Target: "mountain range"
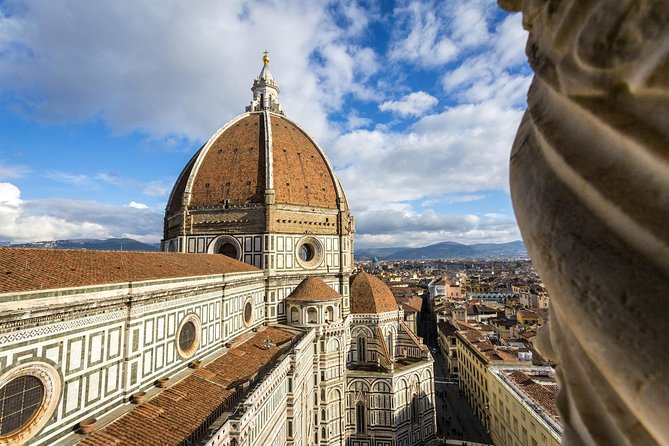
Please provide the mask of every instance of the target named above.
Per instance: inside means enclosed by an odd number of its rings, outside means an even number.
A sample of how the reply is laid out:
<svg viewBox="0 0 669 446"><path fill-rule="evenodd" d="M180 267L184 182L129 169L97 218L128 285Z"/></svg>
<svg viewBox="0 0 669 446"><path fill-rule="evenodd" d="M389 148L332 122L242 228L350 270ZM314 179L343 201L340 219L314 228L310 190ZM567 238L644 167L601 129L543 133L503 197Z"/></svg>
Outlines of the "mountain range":
<svg viewBox="0 0 669 446"><path fill-rule="evenodd" d="M8 246L13 247L44 248L63 249L109 250L118 251L140 251L155 252L160 250L160 243L150 244L146 244L130 238L111 238L106 240L94 239L81 239L63 240L34 242L21 244L12 244Z"/></svg>
<svg viewBox="0 0 669 446"><path fill-rule="evenodd" d="M435 244L423 247L416 248L398 247L378 248L356 249L355 254L356 260L360 260L371 259L375 257L380 260L409 260L434 259L496 258L509 258L528 257L523 241L516 241L497 244L493 243L473 244L469 245L448 241Z"/></svg>

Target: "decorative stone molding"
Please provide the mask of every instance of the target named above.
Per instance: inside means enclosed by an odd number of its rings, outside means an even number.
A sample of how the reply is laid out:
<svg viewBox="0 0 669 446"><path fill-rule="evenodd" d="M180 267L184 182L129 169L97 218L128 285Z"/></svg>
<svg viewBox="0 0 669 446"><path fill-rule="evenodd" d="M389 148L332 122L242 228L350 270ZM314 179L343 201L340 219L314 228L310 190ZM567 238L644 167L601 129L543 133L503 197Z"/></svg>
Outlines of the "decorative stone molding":
<svg viewBox="0 0 669 446"><path fill-rule="evenodd" d="M41 362L30 362L11 369L0 375L0 389L15 379L26 376L31 376L39 379L44 387L44 396L41 404L29 421L17 430L13 431L8 435L0 436L0 446L5 446L20 444L24 444L37 434L48 422L51 418L60 400L62 383L60 376L57 370L49 364Z"/></svg>
<svg viewBox="0 0 669 446"><path fill-rule="evenodd" d="M669 4L664 0L635 1L601 0L595 2L523 0L499 0L504 9L523 12L523 25L529 32L527 55L536 74L528 95L528 109L520 125L511 154L511 191L516 214L526 247L551 296L550 323L543 326L539 336L541 351L559 364L560 390L559 408L566 425L563 445L669 445L669 387L665 372L669 364L668 334L669 306L666 301L669 278L669 158Z"/></svg>

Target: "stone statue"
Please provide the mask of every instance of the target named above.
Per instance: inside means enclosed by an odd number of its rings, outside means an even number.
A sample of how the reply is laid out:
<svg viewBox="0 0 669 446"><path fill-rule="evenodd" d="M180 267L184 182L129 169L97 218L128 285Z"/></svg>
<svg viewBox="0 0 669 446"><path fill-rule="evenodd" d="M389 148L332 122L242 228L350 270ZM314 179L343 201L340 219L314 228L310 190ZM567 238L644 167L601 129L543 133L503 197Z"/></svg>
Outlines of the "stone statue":
<svg viewBox="0 0 669 446"><path fill-rule="evenodd" d="M539 348L557 363L561 387L558 405L565 422L564 445L669 445L669 0L498 0L506 11L522 11L524 27L529 31L526 52L535 74L528 96L528 106L512 148L510 176L514 207L525 244L551 296L550 322L540 335Z"/></svg>

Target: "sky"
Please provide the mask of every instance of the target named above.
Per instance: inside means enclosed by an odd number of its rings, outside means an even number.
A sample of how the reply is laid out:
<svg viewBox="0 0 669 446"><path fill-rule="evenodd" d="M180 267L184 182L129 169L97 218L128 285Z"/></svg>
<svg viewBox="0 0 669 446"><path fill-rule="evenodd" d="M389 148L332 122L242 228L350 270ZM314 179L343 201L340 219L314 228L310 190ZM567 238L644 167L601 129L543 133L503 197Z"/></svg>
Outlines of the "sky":
<svg viewBox="0 0 669 446"><path fill-rule="evenodd" d="M356 219L357 247L422 246L447 240L465 243L505 242L520 239L509 194L508 169L510 148L525 107L531 75L524 52L527 37L519 15L505 14L492 0L404 1L225 0L177 1L0 0L0 241L16 243L56 239L130 237L145 242L160 242L165 206L175 180L190 157L219 128L241 112L251 100L251 84L262 68L262 53L269 50L271 70L281 90L280 101L286 114L318 141L335 168Z"/></svg>

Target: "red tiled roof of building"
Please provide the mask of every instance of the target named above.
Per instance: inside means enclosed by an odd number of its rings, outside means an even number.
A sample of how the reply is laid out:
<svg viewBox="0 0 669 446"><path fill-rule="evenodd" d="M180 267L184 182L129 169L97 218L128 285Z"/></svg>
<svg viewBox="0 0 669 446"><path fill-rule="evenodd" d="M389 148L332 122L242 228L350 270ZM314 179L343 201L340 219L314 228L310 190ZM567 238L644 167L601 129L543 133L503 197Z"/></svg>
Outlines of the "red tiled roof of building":
<svg viewBox="0 0 669 446"><path fill-rule="evenodd" d="M120 444L130 446L163 446L180 444L200 428L208 419L213 414L233 396L237 385L246 381L281 353L282 349L275 347L266 350L262 347L264 339L270 338L274 344L283 344L294 337L292 333L269 326L238 347L233 348L225 354L163 391L125 415L85 437L79 444L83 446L92 446Z"/></svg>
<svg viewBox="0 0 669 446"><path fill-rule="evenodd" d="M358 272L352 279L350 291L351 303L351 313L356 314L367 314L380 313L397 310L398 306L391 291L386 284L376 277L363 272Z"/></svg>
<svg viewBox="0 0 669 446"><path fill-rule="evenodd" d="M423 300L419 297L415 296L401 301L402 306L404 307L405 311L420 312L422 308L422 306Z"/></svg>
<svg viewBox="0 0 669 446"><path fill-rule="evenodd" d="M470 347L478 351L487 361L496 361L515 362L519 361L517 354L514 350L510 352L496 346L484 335L484 333L475 329L469 329L464 331L458 330L458 335L462 337ZM460 320L456 323L460 324Z"/></svg>
<svg viewBox="0 0 669 446"><path fill-rule="evenodd" d="M438 322L437 325L438 330L446 336L454 336L457 330L455 326L448 322Z"/></svg>
<svg viewBox="0 0 669 446"><path fill-rule="evenodd" d="M73 287L131 282L162 279L211 275L229 273L259 271L257 268L222 255L115 251L65 250L30 248L14 248L0 247L0 293L69 288Z"/></svg>
<svg viewBox="0 0 669 446"><path fill-rule="evenodd" d="M537 319L538 317L537 313L531 310L522 309L520 312L523 318L526 319Z"/></svg>
<svg viewBox="0 0 669 446"><path fill-rule="evenodd" d="M322 301L327 300L340 299L341 295L330 287L319 277L307 277L288 295L287 299L305 301Z"/></svg>
<svg viewBox="0 0 669 446"><path fill-rule="evenodd" d="M521 371L517 370L507 375L526 395L536 403L553 419L562 427L563 423L557 409L557 405L558 387L554 380L549 384L541 384L536 380Z"/></svg>

